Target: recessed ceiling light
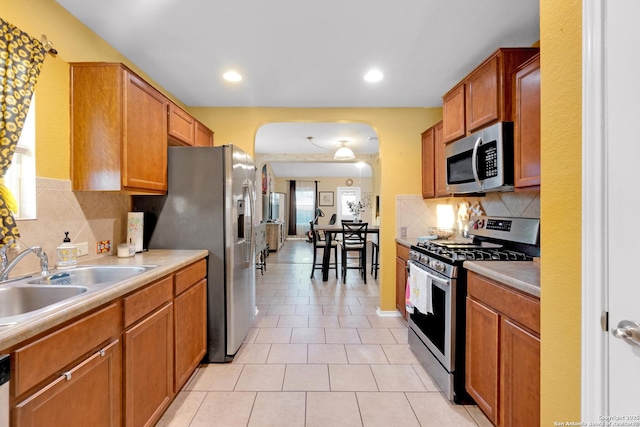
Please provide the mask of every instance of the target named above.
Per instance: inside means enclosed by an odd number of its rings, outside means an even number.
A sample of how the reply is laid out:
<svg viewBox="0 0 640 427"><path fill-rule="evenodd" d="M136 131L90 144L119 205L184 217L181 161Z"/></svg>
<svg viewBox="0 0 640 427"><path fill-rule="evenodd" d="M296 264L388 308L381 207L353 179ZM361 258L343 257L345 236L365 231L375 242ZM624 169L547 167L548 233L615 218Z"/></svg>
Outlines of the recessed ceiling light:
<svg viewBox="0 0 640 427"><path fill-rule="evenodd" d="M367 72L364 77L365 81L370 82L377 82L381 80L384 76L382 72L378 70L374 69Z"/></svg>
<svg viewBox="0 0 640 427"><path fill-rule="evenodd" d="M242 80L242 76L237 72L232 70L223 74L223 78L228 81L233 82L237 82Z"/></svg>

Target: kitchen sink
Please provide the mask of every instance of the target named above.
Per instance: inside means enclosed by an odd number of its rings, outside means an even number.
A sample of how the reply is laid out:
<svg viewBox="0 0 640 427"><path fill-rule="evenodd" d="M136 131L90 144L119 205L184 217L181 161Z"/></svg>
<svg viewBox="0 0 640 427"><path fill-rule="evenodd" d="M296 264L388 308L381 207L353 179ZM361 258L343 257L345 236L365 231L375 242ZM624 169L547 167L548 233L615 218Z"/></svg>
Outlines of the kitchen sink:
<svg viewBox="0 0 640 427"><path fill-rule="evenodd" d="M16 316L34 311L54 304L86 292L89 288L82 286L2 286L0 289L0 318Z"/></svg>
<svg viewBox="0 0 640 427"><path fill-rule="evenodd" d="M149 266L120 266L112 265L110 266L85 266L59 272L28 281L29 284L75 285L84 286L88 286L121 281L141 273L150 268Z"/></svg>
<svg viewBox="0 0 640 427"><path fill-rule="evenodd" d="M45 276L18 279L4 285L0 285L0 327L10 327L35 316L43 310L51 310L64 305L68 299L81 295L87 295L142 273L158 266L152 265L86 265L67 270L59 270Z"/></svg>

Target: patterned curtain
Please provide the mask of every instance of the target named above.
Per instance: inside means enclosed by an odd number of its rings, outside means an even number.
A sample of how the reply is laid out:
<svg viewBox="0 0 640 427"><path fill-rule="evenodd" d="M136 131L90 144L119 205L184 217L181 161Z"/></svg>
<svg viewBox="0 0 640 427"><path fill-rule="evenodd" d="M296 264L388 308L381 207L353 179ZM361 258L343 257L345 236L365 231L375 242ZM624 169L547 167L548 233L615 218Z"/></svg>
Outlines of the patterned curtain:
<svg viewBox="0 0 640 427"><path fill-rule="evenodd" d="M19 29L0 18L0 105L1 109L0 124L0 236L3 244L20 235L12 213L16 208L16 202L12 194L4 184L4 177L11 164L16 146L18 142L31 101L35 84L40 73L46 52L41 43Z"/></svg>

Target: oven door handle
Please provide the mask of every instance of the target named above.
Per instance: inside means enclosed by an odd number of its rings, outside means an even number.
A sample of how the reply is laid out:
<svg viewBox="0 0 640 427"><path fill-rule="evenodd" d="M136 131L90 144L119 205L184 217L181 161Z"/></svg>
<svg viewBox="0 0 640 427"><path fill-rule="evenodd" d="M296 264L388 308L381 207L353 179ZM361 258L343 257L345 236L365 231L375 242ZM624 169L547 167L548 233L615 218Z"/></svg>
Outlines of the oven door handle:
<svg viewBox="0 0 640 427"><path fill-rule="evenodd" d="M413 264L418 268L425 272L431 281L432 285L436 286L444 291L448 291L450 289L451 279L447 278L440 277L432 273L425 268L420 265L421 264L416 263L411 260L407 261L407 270L410 275L410 265Z"/></svg>
<svg viewBox="0 0 640 427"><path fill-rule="evenodd" d="M477 155L478 157L478 150L480 146L482 143L482 137L478 137L478 138L474 145L472 153L472 172L475 180L481 188L483 184L479 177L478 172L477 162L478 160Z"/></svg>

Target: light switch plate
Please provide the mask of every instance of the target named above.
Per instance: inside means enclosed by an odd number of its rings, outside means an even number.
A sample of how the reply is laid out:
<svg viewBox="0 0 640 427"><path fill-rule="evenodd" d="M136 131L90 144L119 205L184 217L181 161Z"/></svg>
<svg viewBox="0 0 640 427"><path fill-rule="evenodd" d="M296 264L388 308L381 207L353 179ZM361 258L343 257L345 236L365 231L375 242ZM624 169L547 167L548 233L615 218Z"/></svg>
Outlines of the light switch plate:
<svg viewBox="0 0 640 427"><path fill-rule="evenodd" d="M78 243L76 244L77 252L77 256L84 256L88 255L88 242L81 242L83 243Z"/></svg>

